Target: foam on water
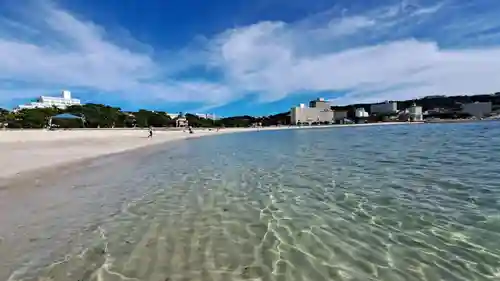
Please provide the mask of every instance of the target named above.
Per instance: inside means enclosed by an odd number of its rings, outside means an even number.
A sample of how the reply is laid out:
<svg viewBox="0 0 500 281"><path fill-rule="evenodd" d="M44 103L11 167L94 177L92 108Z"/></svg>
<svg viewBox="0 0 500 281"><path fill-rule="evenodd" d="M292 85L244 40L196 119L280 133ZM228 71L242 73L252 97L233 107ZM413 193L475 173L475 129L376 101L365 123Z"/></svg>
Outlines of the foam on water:
<svg viewBox="0 0 500 281"><path fill-rule="evenodd" d="M96 169L67 180L93 186L91 181L99 182L100 187L83 192L69 191L65 200L77 200L73 206L67 205L59 210L62 214L79 205L82 223L75 222L76 210L51 227L62 229L73 228L69 245L67 241L52 242L55 248L50 254L28 253L38 257L12 274L10 280L149 280L153 281L196 280L416 280L492 280L500 277L500 220L498 216L500 193L499 161L500 153L492 144L500 142L500 125L493 123L479 123L468 125L438 125L359 128L255 133L194 140L171 146L146 157L129 160L129 166L117 168L127 172L118 179L101 178L96 171L106 168L98 165Z"/></svg>

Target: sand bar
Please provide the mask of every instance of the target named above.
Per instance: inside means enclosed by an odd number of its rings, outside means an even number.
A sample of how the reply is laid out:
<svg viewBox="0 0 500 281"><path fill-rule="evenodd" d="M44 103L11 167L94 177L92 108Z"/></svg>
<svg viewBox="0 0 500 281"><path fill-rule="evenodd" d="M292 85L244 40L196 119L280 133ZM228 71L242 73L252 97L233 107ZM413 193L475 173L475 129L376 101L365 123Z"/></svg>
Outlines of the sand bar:
<svg viewBox="0 0 500 281"><path fill-rule="evenodd" d="M29 171L46 168L93 158L105 155L118 153L143 147L173 141L183 140L191 138L239 132L296 129L307 129L337 127L407 124L407 123L377 123L373 124L351 125L336 125L305 127L290 127L286 126L280 127L252 128L226 128L219 131L203 129L195 130L195 134L190 134L181 130L156 130L153 140L147 138L147 130L135 129L91 129L51 131L43 130L11 130L0 131L0 179L8 178Z"/></svg>

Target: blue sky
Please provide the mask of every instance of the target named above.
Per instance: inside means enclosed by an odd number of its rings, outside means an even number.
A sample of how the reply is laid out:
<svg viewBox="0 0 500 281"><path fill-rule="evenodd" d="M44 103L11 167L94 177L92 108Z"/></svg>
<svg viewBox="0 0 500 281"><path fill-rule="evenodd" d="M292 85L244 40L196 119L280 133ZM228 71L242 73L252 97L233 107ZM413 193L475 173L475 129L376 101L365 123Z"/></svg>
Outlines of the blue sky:
<svg viewBox="0 0 500 281"><path fill-rule="evenodd" d="M250 114L262 115L286 111L291 106L319 96L329 99L335 104L407 99L431 95L482 94L500 91L500 2L495 0L464 1L460 0L427 1L421 0L314 0L216 0L212 1L194 0L102 0L98 1L78 0L45 1L41 0L2 0L0 5L0 106L8 108L41 95L57 95L61 89L68 89L85 102L105 103L131 110L144 108L176 112L213 112L220 115Z"/></svg>

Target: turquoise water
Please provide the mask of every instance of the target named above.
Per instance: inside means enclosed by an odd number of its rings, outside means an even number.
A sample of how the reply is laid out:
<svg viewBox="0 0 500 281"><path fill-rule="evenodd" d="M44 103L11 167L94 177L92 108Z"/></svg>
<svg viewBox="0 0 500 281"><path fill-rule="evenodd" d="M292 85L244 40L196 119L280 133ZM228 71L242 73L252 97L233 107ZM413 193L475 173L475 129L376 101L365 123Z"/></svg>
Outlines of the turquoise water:
<svg viewBox="0 0 500 281"><path fill-rule="evenodd" d="M38 187L20 195L10 190L0 194L0 206L11 209L11 215L2 217L0 247L8 247L9 258L2 257L13 280L361 280L492 280L500 277L500 122L480 122L465 124L433 124L303 130L266 131L209 137L174 143L145 151L110 157L90 162L81 170L71 171L62 179L41 178L32 184Z"/></svg>

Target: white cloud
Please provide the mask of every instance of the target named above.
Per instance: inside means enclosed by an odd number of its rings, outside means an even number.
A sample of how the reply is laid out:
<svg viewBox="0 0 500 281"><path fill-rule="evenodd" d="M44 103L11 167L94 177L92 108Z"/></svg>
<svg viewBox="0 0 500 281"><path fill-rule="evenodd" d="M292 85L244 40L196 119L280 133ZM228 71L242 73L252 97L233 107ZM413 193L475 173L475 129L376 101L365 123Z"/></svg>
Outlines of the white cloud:
<svg viewBox="0 0 500 281"><path fill-rule="evenodd" d="M361 30L376 25L376 20L361 16L352 16L354 17L349 17L338 19L333 20L329 22L327 29L331 36L340 36L352 34L357 32Z"/></svg>
<svg viewBox="0 0 500 281"><path fill-rule="evenodd" d="M444 3L439 3L433 6L418 9L415 11L415 15L422 15L429 14L433 14L439 11L444 5Z"/></svg>
<svg viewBox="0 0 500 281"><path fill-rule="evenodd" d="M84 88L103 93L117 93L124 99L132 99L137 100L151 98L178 102L195 101L211 103L212 101L227 97L229 92L223 85L202 80L194 81L173 81L162 76L163 70L150 54L146 53L135 52L106 40L106 31L93 23L80 20L71 14L50 5L38 7L38 17L27 23L37 24L36 28L29 27L26 23L21 24L9 19L4 19L3 23L9 23L9 30L16 29L17 33L13 32L0 34L0 81L3 80L29 83L34 88L43 89L48 85L62 85L66 88ZM24 87L7 95L4 89L0 98L3 101L35 92L33 88ZM33 34L39 29L45 38L40 40L29 37L27 33Z"/></svg>
<svg viewBox="0 0 500 281"><path fill-rule="evenodd" d="M337 103L373 102L389 99L406 99L435 94L481 94L500 91L500 80L496 78L500 72L500 45L488 48L460 49L444 48L440 46L440 39L445 41L446 37L438 25L429 30L417 29L424 24L446 19L436 14L446 8L445 4L441 3L430 7L413 6L409 9L385 7L348 17L342 16L332 19L327 27L320 29L311 27L311 23L298 25L275 22L263 22L225 32L214 40L212 62L225 72L229 83L233 85L238 85L240 89L260 93L261 101L271 101L280 99L287 95L304 91L325 91L348 92L345 96L335 99ZM416 39L411 37L417 31L426 35ZM331 48L314 45L319 43L324 44L333 44ZM469 19L454 21L457 25L466 23ZM309 50L303 50L309 44ZM460 34L454 34L456 39ZM335 45L343 47L338 49Z"/></svg>
<svg viewBox="0 0 500 281"><path fill-rule="evenodd" d="M375 7L369 10L336 9L295 22L265 21L224 31L211 38L200 37L183 50L159 50L140 42L141 50L133 50L110 40L111 35L102 27L53 6L45 6L37 11L38 18L20 23L11 19L0 18L0 101L33 93L35 89L52 89L57 86L89 89L107 94L116 94L125 99L137 101L144 99L178 102L197 101L206 109L226 104L248 94L257 94L261 102L278 100L295 93L321 91L342 92L347 93L334 101L338 103L374 102L389 99L404 99L437 94L481 94L500 90L500 81L496 78L500 70L500 38L490 32L485 34L482 43L487 39L488 47L472 43L470 36L475 31L493 30L500 25L496 20L500 6L490 7L482 13L469 13L472 4L460 5L452 0L422 7L417 1L404 0L396 5ZM173 79L178 74L203 65L223 78L211 81L203 79ZM8 96L10 88L4 87L2 81L28 82L30 87ZM158 54L166 54L167 59L158 60ZM10 32L3 32L7 26Z"/></svg>

